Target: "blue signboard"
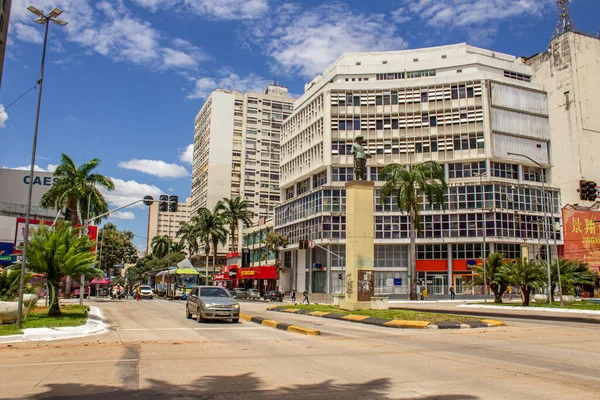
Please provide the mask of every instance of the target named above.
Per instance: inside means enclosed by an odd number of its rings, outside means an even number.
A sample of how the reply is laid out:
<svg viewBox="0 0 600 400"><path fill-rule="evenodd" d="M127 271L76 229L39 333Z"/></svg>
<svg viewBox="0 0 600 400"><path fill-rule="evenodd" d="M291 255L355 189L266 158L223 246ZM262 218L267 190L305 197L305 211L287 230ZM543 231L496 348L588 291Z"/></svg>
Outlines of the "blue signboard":
<svg viewBox="0 0 600 400"><path fill-rule="evenodd" d="M394 278L393 282L394 286L402 286L402 278Z"/></svg>
<svg viewBox="0 0 600 400"><path fill-rule="evenodd" d="M11 254L13 254L13 250L14 244L11 242L0 242L0 265L4 265L5 266L13 264L16 260L16 257Z"/></svg>

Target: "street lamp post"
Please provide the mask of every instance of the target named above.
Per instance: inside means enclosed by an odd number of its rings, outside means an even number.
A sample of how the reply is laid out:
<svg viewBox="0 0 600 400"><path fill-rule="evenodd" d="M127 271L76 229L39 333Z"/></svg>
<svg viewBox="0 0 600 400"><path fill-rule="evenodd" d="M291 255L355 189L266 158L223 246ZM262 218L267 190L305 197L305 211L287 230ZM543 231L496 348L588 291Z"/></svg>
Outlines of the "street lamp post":
<svg viewBox="0 0 600 400"><path fill-rule="evenodd" d="M33 21L39 24L45 24L45 30L40 73L40 77L38 81L39 87L33 140L29 178L25 225L20 282L19 287L18 313L17 316L16 328L20 330L22 323L23 303L24 289L24 279L27 261L27 251L29 235L29 228L31 212L32 193L34 177L34 171L37 143L40 112L42 93L44 72L49 23L51 21L62 26L67 25L67 22L56 19L62 12L59 8L55 8L47 15L33 6L29 6L27 9L39 17Z"/></svg>
<svg viewBox="0 0 600 400"><path fill-rule="evenodd" d="M548 237L548 231L547 227L548 219L548 212L546 203L545 178L546 176L544 166L530 157L524 154L508 152L507 154L510 155L522 157L527 159L538 166L539 166L542 172L542 206L544 217L543 229L544 241L545 239L546 255L547 270L548 280L548 301L551 305L552 298L552 294L550 261L550 249Z"/></svg>

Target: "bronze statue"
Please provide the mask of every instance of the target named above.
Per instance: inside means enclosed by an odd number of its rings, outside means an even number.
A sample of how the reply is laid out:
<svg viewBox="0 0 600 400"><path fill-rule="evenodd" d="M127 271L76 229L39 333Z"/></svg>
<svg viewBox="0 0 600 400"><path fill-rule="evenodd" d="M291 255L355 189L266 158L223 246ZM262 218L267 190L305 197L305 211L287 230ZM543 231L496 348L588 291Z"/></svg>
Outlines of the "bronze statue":
<svg viewBox="0 0 600 400"><path fill-rule="evenodd" d="M366 159L371 157L365 150L362 144L363 136L360 135L355 138L354 143L351 148L351 152L354 156L354 176L355 180L362 180L365 175L366 169Z"/></svg>

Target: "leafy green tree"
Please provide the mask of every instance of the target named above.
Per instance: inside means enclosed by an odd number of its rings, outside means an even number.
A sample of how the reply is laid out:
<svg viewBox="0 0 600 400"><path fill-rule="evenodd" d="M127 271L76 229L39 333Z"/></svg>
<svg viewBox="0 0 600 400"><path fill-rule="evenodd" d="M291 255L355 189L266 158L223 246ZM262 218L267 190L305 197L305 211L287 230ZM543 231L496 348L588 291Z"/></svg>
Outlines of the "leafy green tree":
<svg viewBox="0 0 600 400"><path fill-rule="evenodd" d="M0 300L5 301L11 301L15 299L19 294L19 289L21 272L20 268L10 269L6 268L4 271L0 272ZM31 274L25 274L25 283L29 280Z"/></svg>
<svg viewBox="0 0 600 400"><path fill-rule="evenodd" d="M234 252L237 250L237 240L236 236L240 222L248 226L252 224L251 218L252 220L253 213L248 208L250 207L250 203L238 196L237 198L231 199L223 198L220 209L222 215L225 221L225 223L229 225L230 243L231 241L231 251Z"/></svg>
<svg viewBox="0 0 600 400"><path fill-rule="evenodd" d="M591 271L586 263L578 260L559 258L558 261L560 268L561 285L563 294L574 295L576 286L593 285L595 282L596 275ZM551 264L551 273L552 293L555 289L558 285L558 275L557 260L553 260Z"/></svg>
<svg viewBox="0 0 600 400"><path fill-rule="evenodd" d="M87 235L80 235L79 229L73 229L67 223L59 222L51 229L45 226L41 226L34 231L28 247L28 270L45 275L49 291L49 316L60 316L58 289L61 279L68 275L84 275L88 277L101 276L100 270L93 268L96 261L95 255L92 251L95 244Z"/></svg>
<svg viewBox="0 0 600 400"><path fill-rule="evenodd" d="M152 253L156 258L161 258L167 255L172 244L171 240L166 234L161 236L156 236L153 238L151 243Z"/></svg>
<svg viewBox="0 0 600 400"><path fill-rule="evenodd" d="M185 251L183 243L181 241L179 242L172 242L170 252L175 253L180 253L185 254Z"/></svg>
<svg viewBox="0 0 600 400"><path fill-rule="evenodd" d="M267 233L266 238L261 242L266 246L266 251L262 258L264 261L268 258L270 254L273 254L275 258L275 264L280 271L280 262L279 255L282 249L284 249L289 245L289 241L286 236L277 233L270 229Z"/></svg>
<svg viewBox="0 0 600 400"><path fill-rule="evenodd" d="M95 158L77 167L71 158L69 158L66 154L62 154L61 163L54 172L54 176L58 178L50 190L43 195L40 203L42 207L49 208L55 208L59 210L66 206L72 210L71 225L74 226L78 224L83 220L88 219L88 200L92 200L89 206L91 216L99 215L108 211L108 205L104 197L98 189L100 187L110 191L115 189L113 181L109 178L103 175L97 173L93 173L100 163L99 159Z"/></svg>
<svg viewBox="0 0 600 400"><path fill-rule="evenodd" d="M192 221L188 222L181 222L180 227L176 234L177 237L180 237L180 243L187 247L188 257L191 259L193 255L197 253L199 249L198 240L198 236L199 234L197 225Z"/></svg>
<svg viewBox="0 0 600 400"><path fill-rule="evenodd" d="M419 164L412 165L410 169L405 166L397 164L390 164L383 168L380 175L382 179L385 179L385 183L381 189L381 200L383 204L391 197L399 209L409 213L410 248L409 255L410 259L408 272L410 285L409 296L411 300L417 300L416 283L416 235L421 233L420 200L423 194L430 203L445 208L445 193L447 186L444 177L444 167L435 161L427 161Z"/></svg>
<svg viewBox="0 0 600 400"><path fill-rule="evenodd" d="M507 288L510 283L502 273L502 269L506 262L506 256L503 254L495 252L490 254L486 261L485 274L484 273L484 266L472 266L472 270L477 274L474 284L482 284L487 285L494 294L494 303L502 303L502 297ZM484 274L487 279L484 283Z"/></svg>
<svg viewBox="0 0 600 400"><path fill-rule="evenodd" d="M199 209L195 218L194 217L194 222L198 227L199 237L205 244L206 257L208 257L212 245L213 252L212 263L212 274L214 278L216 267L216 261L219 242L223 247L227 242L227 230L224 226L228 223L223 216L221 211L223 206L221 202L218 202L212 211L205 207Z"/></svg>
<svg viewBox="0 0 600 400"><path fill-rule="evenodd" d="M99 264L101 268L107 271L111 268L118 264L129 264L137 262L137 251L133 243L133 233L129 231L119 231L115 225L111 223L107 223L101 228L99 236L103 239L98 243L98 253L100 256Z"/></svg>
<svg viewBox="0 0 600 400"><path fill-rule="evenodd" d="M533 289L539 289L544 287L546 283L547 275L545 264L535 260L524 260L520 258L513 262L505 263L501 268L500 274L503 279L519 286L521 293L523 306L529 306L531 293Z"/></svg>

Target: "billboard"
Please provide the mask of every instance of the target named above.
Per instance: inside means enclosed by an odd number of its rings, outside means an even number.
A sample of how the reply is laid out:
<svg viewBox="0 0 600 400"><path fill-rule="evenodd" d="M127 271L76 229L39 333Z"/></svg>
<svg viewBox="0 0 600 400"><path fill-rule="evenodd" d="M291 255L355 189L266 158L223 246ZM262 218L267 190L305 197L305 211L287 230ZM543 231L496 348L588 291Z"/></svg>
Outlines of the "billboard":
<svg viewBox="0 0 600 400"><path fill-rule="evenodd" d="M600 266L600 212L594 211L583 211L566 208L562 210L563 215L564 235L565 242L564 249L564 258L575 259L586 262L591 266Z"/></svg>
<svg viewBox="0 0 600 400"><path fill-rule="evenodd" d="M16 218L16 223L17 223L15 236L14 249L14 254L21 254L25 236L25 218ZM31 239L33 233L37 226L38 226L42 223L48 226L51 226L53 222L52 221L48 221L30 220L29 229L29 239ZM86 233L92 240L97 241L98 235L98 226L88 226ZM96 251L96 247L91 251ZM78 225L79 228L82 225Z"/></svg>
<svg viewBox="0 0 600 400"><path fill-rule="evenodd" d="M29 178L29 171L12 169L0 168L0 186L2 189L0 192L0 203L6 203L22 205L26 205L28 192ZM51 172L45 172L35 171L32 188L32 207L39 207L41 198L54 184L57 179Z"/></svg>

